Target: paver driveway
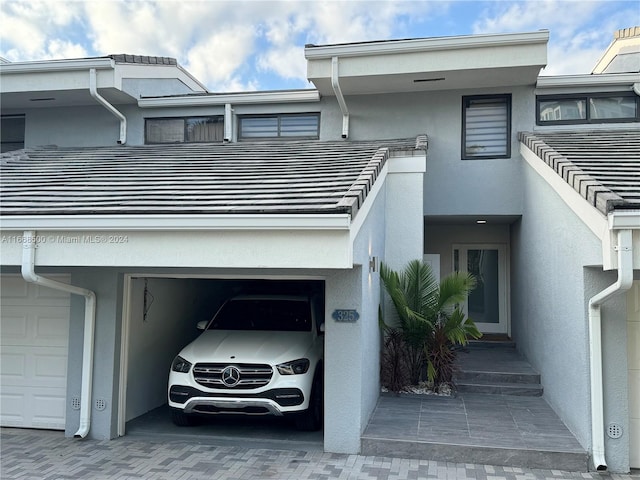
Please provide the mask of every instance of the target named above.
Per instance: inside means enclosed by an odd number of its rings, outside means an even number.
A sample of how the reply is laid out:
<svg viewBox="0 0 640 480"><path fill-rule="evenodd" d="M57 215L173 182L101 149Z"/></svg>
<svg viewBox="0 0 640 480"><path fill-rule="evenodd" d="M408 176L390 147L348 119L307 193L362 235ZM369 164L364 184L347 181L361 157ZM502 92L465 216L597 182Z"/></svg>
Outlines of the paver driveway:
<svg viewBox="0 0 640 480"><path fill-rule="evenodd" d="M241 446L219 446L201 443L161 441L136 437L105 441L67 439L59 432L2 428L0 432L0 479L5 480L13 479L64 480L205 480L251 480L255 479L300 480L329 480L338 479L361 480L383 479L394 480L442 479L455 480L475 479L498 480L567 479L621 480L640 479L640 475L603 475L595 473L576 473L547 470L532 470L504 467L354 455L345 455L308 451L245 448Z"/></svg>

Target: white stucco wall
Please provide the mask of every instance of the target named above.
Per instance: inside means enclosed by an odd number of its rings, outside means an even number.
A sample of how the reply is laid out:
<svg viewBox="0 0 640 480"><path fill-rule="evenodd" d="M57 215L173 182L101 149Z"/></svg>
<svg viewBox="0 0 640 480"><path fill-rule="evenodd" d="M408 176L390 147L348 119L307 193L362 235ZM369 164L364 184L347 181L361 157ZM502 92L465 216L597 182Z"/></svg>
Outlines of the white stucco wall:
<svg viewBox="0 0 640 480"><path fill-rule="evenodd" d="M50 108L31 109L19 112L25 114L25 147L29 148L41 146L56 145L60 147L116 146L119 138L119 121L102 106L88 106L84 107Z"/></svg>
<svg viewBox="0 0 640 480"><path fill-rule="evenodd" d="M360 434L362 430L362 397L363 393L362 370L363 328L370 323L363 317L362 294L362 284L363 268L359 266L349 270L339 270L326 277L325 330L325 402L324 450L336 453L358 453L360 449ZM360 319L354 323L340 323L330 318L334 309L355 309L361 314Z"/></svg>
<svg viewBox="0 0 640 480"><path fill-rule="evenodd" d="M424 156L405 158L390 158L379 181L384 180L371 205L366 206L359 214L368 213L354 240L354 269L339 271L327 278L326 287L326 306L327 326L325 344L325 370L331 374L326 375L325 396L325 450L340 453L356 453L360 451L360 435L364 430L379 397L380 333L378 322L378 310L381 300L381 287L379 273L379 262L383 261L396 268L415 258L422 258L423 237L422 232L422 210L414 204L421 205ZM335 308L356 308L360 314L360 319L355 323L340 323L330 318ZM374 256L377 260L376 272L369 269L369 261ZM366 202L371 201L374 197L370 195Z"/></svg>
<svg viewBox="0 0 640 480"><path fill-rule="evenodd" d="M427 173L424 178L424 215L473 215L477 214L516 215L522 212L522 195L519 187L520 167L518 145L516 131L532 129L534 122L534 98L531 87L515 87L510 88L459 90L399 94L351 96L346 99L350 114L350 128L349 139L354 140L375 139L411 138L421 134L427 134L429 141ZM462 95L503 94L512 93L512 158L492 160L461 160ZM341 124L335 98L323 98L322 128L321 139L339 139Z"/></svg>
<svg viewBox="0 0 640 480"><path fill-rule="evenodd" d="M259 229L204 231L47 231L37 231L36 262L38 266L113 266L223 268L345 268L352 264L351 239L347 228L340 230L264 230ZM2 248L0 252L0 265L20 265L22 260L22 247L21 238L24 232L2 230ZM255 248L258 240L261 248Z"/></svg>
<svg viewBox="0 0 640 480"><path fill-rule="evenodd" d="M542 376L545 398L563 420L585 449L589 450L591 443L589 359L587 305L590 297L616 281L616 272L602 272L602 251L600 241L533 169L526 165L523 169L524 211L523 218L512 226L512 335L518 347ZM609 302L603 307L603 336L605 411L605 425L615 420L627 424L626 354L624 300L621 296ZM608 467L613 471L624 471L628 466L628 445L606 439Z"/></svg>
<svg viewBox="0 0 640 480"><path fill-rule="evenodd" d="M101 440L114 438L116 433L118 384L122 302L122 276L114 269L93 270L89 269L72 270L71 283L94 291L97 297L96 306L93 379L92 385L91 422L89 438ZM80 398L82 369L84 320L84 298L76 295L71 295L71 308L67 381L67 399ZM80 411L72 408L72 401L67 401L65 436L73 436L79 427ZM106 407L102 409L95 408L97 401Z"/></svg>
<svg viewBox="0 0 640 480"><path fill-rule="evenodd" d="M207 293L202 290L207 287L192 279L174 279L152 278L146 279L147 290L151 296L147 300L147 313L145 318L144 311L145 279L137 277L131 280L131 292L128 324L129 334L126 421L135 418L167 402L167 380L171 362L180 349L196 337L199 332L196 328L196 322L206 319L199 317L198 298Z"/></svg>
<svg viewBox="0 0 640 480"><path fill-rule="evenodd" d="M388 220L386 213L388 208L387 195L389 188L389 181L394 175L388 175L385 187L380 190L370 211L367 220L360 230L354 242L354 263L361 265L361 290L362 300L361 323L361 363L362 367L360 373L362 388L360 404L360 434L363 432L376 405L380 390L379 376L380 372L379 364L380 358L380 331L378 323L378 307L380 303L380 287L379 262L385 252L385 224ZM376 257L378 271L371 271L369 261L372 257Z"/></svg>

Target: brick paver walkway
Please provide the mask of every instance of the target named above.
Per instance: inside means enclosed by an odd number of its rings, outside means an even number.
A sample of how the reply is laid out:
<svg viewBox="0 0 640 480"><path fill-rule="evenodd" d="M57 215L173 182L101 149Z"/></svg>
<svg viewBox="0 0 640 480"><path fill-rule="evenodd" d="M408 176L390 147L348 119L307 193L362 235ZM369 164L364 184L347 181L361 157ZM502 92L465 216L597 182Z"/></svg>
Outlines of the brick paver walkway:
<svg viewBox="0 0 640 480"><path fill-rule="evenodd" d="M595 473L564 472L549 470L532 470L484 465L459 464L431 461L273 449L253 449L234 446L217 446L182 442L150 441L139 438L122 438L110 441L80 440L65 438L58 432L2 428L0 432L0 479L81 480L255 480L267 479L288 480L408 480L431 479L465 480L470 479L495 480L571 479L616 480L640 479L640 475L603 475Z"/></svg>

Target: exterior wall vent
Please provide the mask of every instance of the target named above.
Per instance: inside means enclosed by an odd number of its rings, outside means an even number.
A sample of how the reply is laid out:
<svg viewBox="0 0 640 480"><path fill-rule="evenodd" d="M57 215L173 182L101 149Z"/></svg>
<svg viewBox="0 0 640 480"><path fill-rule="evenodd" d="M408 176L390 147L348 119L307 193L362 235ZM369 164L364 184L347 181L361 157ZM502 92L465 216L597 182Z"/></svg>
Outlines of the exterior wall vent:
<svg viewBox="0 0 640 480"><path fill-rule="evenodd" d="M607 430L607 434L610 438L615 439L621 438L623 434L623 431L622 426L616 423L610 423L608 426Z"/></svg>
<svg viewBox="0 0 640 480"><path fill-rule="evenodd" d="M96 399L95 402L95 406L96 410L101 411L105 410L106 408L107 403L106 400L102 399Z"/></svg>

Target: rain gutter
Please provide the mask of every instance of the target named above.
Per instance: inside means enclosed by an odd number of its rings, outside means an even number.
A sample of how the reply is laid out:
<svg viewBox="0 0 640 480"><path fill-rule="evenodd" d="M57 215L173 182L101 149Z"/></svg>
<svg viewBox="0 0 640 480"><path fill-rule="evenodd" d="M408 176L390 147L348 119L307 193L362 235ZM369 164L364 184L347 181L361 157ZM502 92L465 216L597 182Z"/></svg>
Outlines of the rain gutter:
<svg viewBox="0 0 640 480"><path fill-rule="evenodd" d="M77 438L85 438L89 432L91 420L91 407L94 343L95 317L96 296L93 291L68 284L43 277L35 273L35 263L36 231L25 231L23 237L23 251L21 273L25 281L57 290L85 297L85 312L81 390L80 423L79 428L73 436Z"/></svg>

